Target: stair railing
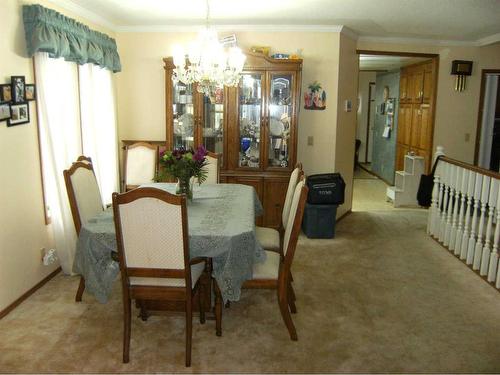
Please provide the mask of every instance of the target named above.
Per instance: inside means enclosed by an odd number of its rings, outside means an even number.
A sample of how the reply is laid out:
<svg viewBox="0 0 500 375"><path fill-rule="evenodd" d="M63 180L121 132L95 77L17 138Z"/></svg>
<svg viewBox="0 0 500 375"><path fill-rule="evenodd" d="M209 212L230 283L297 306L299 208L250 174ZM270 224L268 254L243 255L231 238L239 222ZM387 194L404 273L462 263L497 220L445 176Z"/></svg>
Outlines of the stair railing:
<svg viewBox="0 0 500 375"><path fill-rule="evenodd" d="M499 258L500 226L500 174L443 156L439 160L434 177L434 183L431 206L429 212L427 232L452 252L486 280L500 290L500 262Z"/></svg>

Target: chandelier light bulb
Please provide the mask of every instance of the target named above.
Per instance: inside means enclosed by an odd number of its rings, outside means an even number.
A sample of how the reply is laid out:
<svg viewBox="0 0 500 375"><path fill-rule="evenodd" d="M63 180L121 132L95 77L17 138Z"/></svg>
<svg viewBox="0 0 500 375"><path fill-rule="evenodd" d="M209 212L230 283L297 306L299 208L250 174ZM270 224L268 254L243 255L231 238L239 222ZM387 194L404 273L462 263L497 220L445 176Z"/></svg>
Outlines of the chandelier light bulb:
<svg viewBox="0 0 500 375"><path fill-rule="evenodd" d="M246 57L238 47L232 47L226 50L223 45L219 42L218 35L215 29L209 27L209 5L207 0L207 26L200 31L196 39L188 45L187 51L188 55L182 46L174 46L173 57L175 68L172 75L172 79L175 83L180 81L186 84L197 83L197 90L211 97L215 96L215 91L226 86L234 87L238 86Z"/></svg>

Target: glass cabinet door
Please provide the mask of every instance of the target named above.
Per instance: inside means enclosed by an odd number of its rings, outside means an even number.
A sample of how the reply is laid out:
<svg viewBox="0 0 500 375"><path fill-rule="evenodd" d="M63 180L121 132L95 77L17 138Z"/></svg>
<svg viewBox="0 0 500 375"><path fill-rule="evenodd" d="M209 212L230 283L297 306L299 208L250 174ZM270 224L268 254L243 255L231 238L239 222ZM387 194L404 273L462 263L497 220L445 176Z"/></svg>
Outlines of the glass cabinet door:
<svg viewBox="0 0 500 375"><path fill-rule="evenodd" d="M217 89L213 97L203 96L203 114L204 118L202 122L202 132L201 136L204 147L209 151L223 155L223 150L224 144L223 140L224 122L224 89Z"/></svg>
<svg viewBox="0 0 500 375"><path fill-rule="evenodd" d="M176 148L182 147L186 148L194 147L195 122L193 98L193 87L190 83L189 85L179 82L173 85L173 147Z"/></svg>
<svg viewBox="0 0 500 375"><path fill-rule="evenodd" d="M261 168L260 154L261 140L260 135L262 115L262 94L263 78L262 74L256 73L247 73L242 75L240 82L238 95L239 107L239 116L238 120L240 149L239 154L238 166L249 168Z"/></svg>
<svg viewBox="0 0 500 375"><path fill-rule="evenodd" d="M293 76L290 74L272 74L270 82L268 124L268 135L267 166L275 168L287 168L289 165L289 145L290 139L291 123L293 115L292 80Z"/></svg>

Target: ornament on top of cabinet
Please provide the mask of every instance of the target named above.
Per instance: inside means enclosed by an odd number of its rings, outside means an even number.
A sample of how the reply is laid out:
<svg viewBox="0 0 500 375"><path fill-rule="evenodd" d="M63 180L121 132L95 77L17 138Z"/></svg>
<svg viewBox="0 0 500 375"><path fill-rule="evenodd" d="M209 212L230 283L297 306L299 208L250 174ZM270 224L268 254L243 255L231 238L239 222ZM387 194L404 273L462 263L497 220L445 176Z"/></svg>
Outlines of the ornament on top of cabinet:
<svg viewBox="0 0 500 375"><path fill-rule="evenodd" d="M322 88L321 84L316 81L308 85L308 91L304 94L304 98L305 102L304 108L310 110L322 110L326 109L326 92Z"/></svg>

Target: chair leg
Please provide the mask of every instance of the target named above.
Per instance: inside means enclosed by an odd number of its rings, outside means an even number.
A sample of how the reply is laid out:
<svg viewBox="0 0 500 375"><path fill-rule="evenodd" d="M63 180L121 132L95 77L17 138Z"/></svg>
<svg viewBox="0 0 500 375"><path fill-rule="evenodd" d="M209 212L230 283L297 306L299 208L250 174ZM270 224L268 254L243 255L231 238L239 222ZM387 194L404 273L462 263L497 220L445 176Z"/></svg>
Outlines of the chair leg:
<svg viewBox="0 0 500 375"><path fill-rule="evenodd" d="M218 285L216 280L214 280L215 298L215 307L216 329L216 335L221 337L222 333L222 305L223 301L222 297L221 292Z"/></svg>
<svg viewBox="0 0 500 375"><path fill-rule="evenodd" d="M131 300L126 292L123 297L124 311L124 324L123 359L123 363L128 363L129 361L130 342L131 328Z"/></svg>
<svg viewBox="0 0 500 375"><path fill-rule="evenodd" d="M139 315L142 321L147 321L149 314L145 306L144 301L140 301L139 303L140 309L140 315Z"/></svg>
<svg viewBox="0 0 500 375"><path fill-rule="evenodd" d="M297 341L298 339L295 327L292 320L288 304L287 291L285 290L280 290L281 288L278 291L278 302L281 314L286 326L288 330L292 341Z"/></svg>
<svg viewBox="0 0 500 375"><path fill-rule="evenodd" d="M186 301L186 342L185 363L186 367L190 367L191 365L191 360L192 338L192 306L191 301Z"/></svg>
<svg viewBox="0 0 500 375"><path fill-rule="evenodd" d="M85 280L83 276L81 276L77 292L75 297L75 301L77 302L81 302L82 300L82 296L85 289Z"/></svg>
<svg viewBox="0 0 500 375"><path fill-rule="evenodd" d="M289 283L288 284L288 304L290 308L291 313L296 314L297 312L297 311L295 303L296 298L295 295L291 282Z"/></svg>
<svg viewBox="0 0 500 375"><path fill-rule="evenodd" d="M203 302L203 298L206 293L206 289L205 286L201 285L199 285L198 294L198 301L200 317L200 323L203 324L206 322L205 313L205 308Z"/></svg>

